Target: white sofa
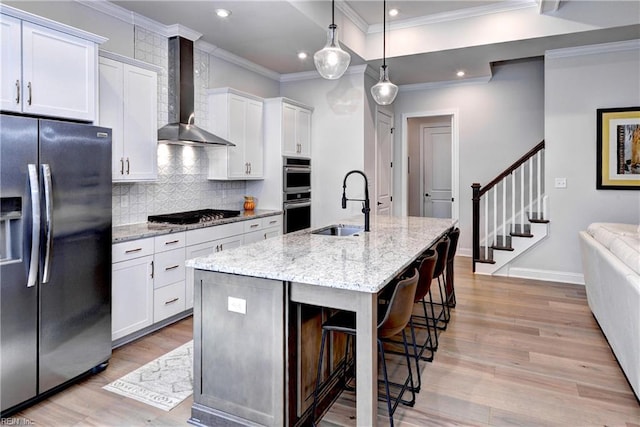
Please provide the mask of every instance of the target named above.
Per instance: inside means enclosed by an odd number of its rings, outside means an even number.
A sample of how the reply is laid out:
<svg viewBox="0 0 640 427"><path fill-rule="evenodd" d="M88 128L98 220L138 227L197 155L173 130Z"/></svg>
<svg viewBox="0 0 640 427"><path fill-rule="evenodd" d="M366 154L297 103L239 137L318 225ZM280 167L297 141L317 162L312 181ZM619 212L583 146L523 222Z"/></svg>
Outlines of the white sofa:
<svg viewBox="0 0 640 427"><path fill-rule="evenodd" d="M586 230L580 232L581 253L588 304L636 395L640 399L640 226L633 224L593 223Z"/></svg>

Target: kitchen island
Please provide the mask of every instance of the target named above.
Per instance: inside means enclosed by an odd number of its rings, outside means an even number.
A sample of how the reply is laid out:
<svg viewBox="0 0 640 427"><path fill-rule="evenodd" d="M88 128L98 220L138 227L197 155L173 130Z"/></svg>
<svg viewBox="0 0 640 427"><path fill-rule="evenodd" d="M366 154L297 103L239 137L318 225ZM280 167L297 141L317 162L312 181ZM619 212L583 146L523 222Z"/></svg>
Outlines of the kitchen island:
<svg viewBox="0 0 640 427"><path fill-rule="evenodd" d="M194 401L190 423L198 425L294 425L302 409L294 394L299 393L300 377L292 374L294 363L299 367L304 362L296 353L300 348L300 340L291 335L290 324L303 321L296 315L295 305L305 305L355 311L358 337L356 341L357 425L375 426L377 411L377 348L376 337L378 292L454 226L457 221L450 219L372 216L371 231L342 237L313 234L310 229L284 235L247 246L187 261L187 266L195 267L194 346ZM344 223L360 225L363 217L357 217ZM306 359L318 360L316 355L307 355Z"/></svg>

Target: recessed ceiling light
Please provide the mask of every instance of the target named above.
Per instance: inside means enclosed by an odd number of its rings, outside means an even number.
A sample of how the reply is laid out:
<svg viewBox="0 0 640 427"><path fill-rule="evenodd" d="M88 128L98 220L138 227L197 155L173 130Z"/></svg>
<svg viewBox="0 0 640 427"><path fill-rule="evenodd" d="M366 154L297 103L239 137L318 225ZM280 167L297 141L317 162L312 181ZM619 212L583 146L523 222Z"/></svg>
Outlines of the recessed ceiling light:
<svg viewBox="0 0 640 427"><path fill-rule="evenodd" d="M393 8L388 11L389 16L394 17L398 15L399 13L399 9L395 8Z"/></svg>
<svg viewBox="0 0 640 427"><path fill-rule="evenodd" d="M459 77L463 77L465 74L466 73L462 70L458 71L457 71L456 75Z"/></svg>
<svg viewBox="0 0 640 427"><path fill-rule="evenodd" d="M303 60L307 58L308 56L309 55L305 52L301 51L300 53L299 51L297 55L300 60Z"/></svg>
<svg viewBox="0 0 640 427"><path fill-rule="evenodd" d="M230 10L224 9L216 9L215 12L217 16L222 18L226 18L230 16L232 12Z"/></svg>

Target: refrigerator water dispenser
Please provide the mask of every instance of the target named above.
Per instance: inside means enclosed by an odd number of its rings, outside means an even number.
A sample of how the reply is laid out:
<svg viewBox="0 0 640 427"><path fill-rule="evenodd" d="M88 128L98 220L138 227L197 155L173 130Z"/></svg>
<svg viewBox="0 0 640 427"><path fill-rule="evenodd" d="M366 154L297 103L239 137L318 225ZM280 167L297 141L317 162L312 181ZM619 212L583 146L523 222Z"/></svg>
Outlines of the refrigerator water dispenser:
<svg viewBox="0 0 640 427"><path fill-rule="evenodd" d="M0 263L4 264L13 261L19 261L21 257L22 235L21 231L22 215L22 197L4 197L0 199Z"/></svg>

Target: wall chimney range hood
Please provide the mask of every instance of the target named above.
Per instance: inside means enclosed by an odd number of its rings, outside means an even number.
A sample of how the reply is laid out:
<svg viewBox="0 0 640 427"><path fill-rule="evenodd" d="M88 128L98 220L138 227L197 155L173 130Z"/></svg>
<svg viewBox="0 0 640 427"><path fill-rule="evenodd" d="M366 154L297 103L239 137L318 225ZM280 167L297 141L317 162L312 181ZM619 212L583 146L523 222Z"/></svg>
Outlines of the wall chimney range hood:
<svg viewBox="0 0 640 427"><path fill-rule="evenodd" d="M176 36L168 39L168 69L169 103L169 123L158 130L158 142L166 144L191 145L214 145L235 146L235 144L198 127L194 123L194 77L193 54L193 41L182 37Z"/></svg>

